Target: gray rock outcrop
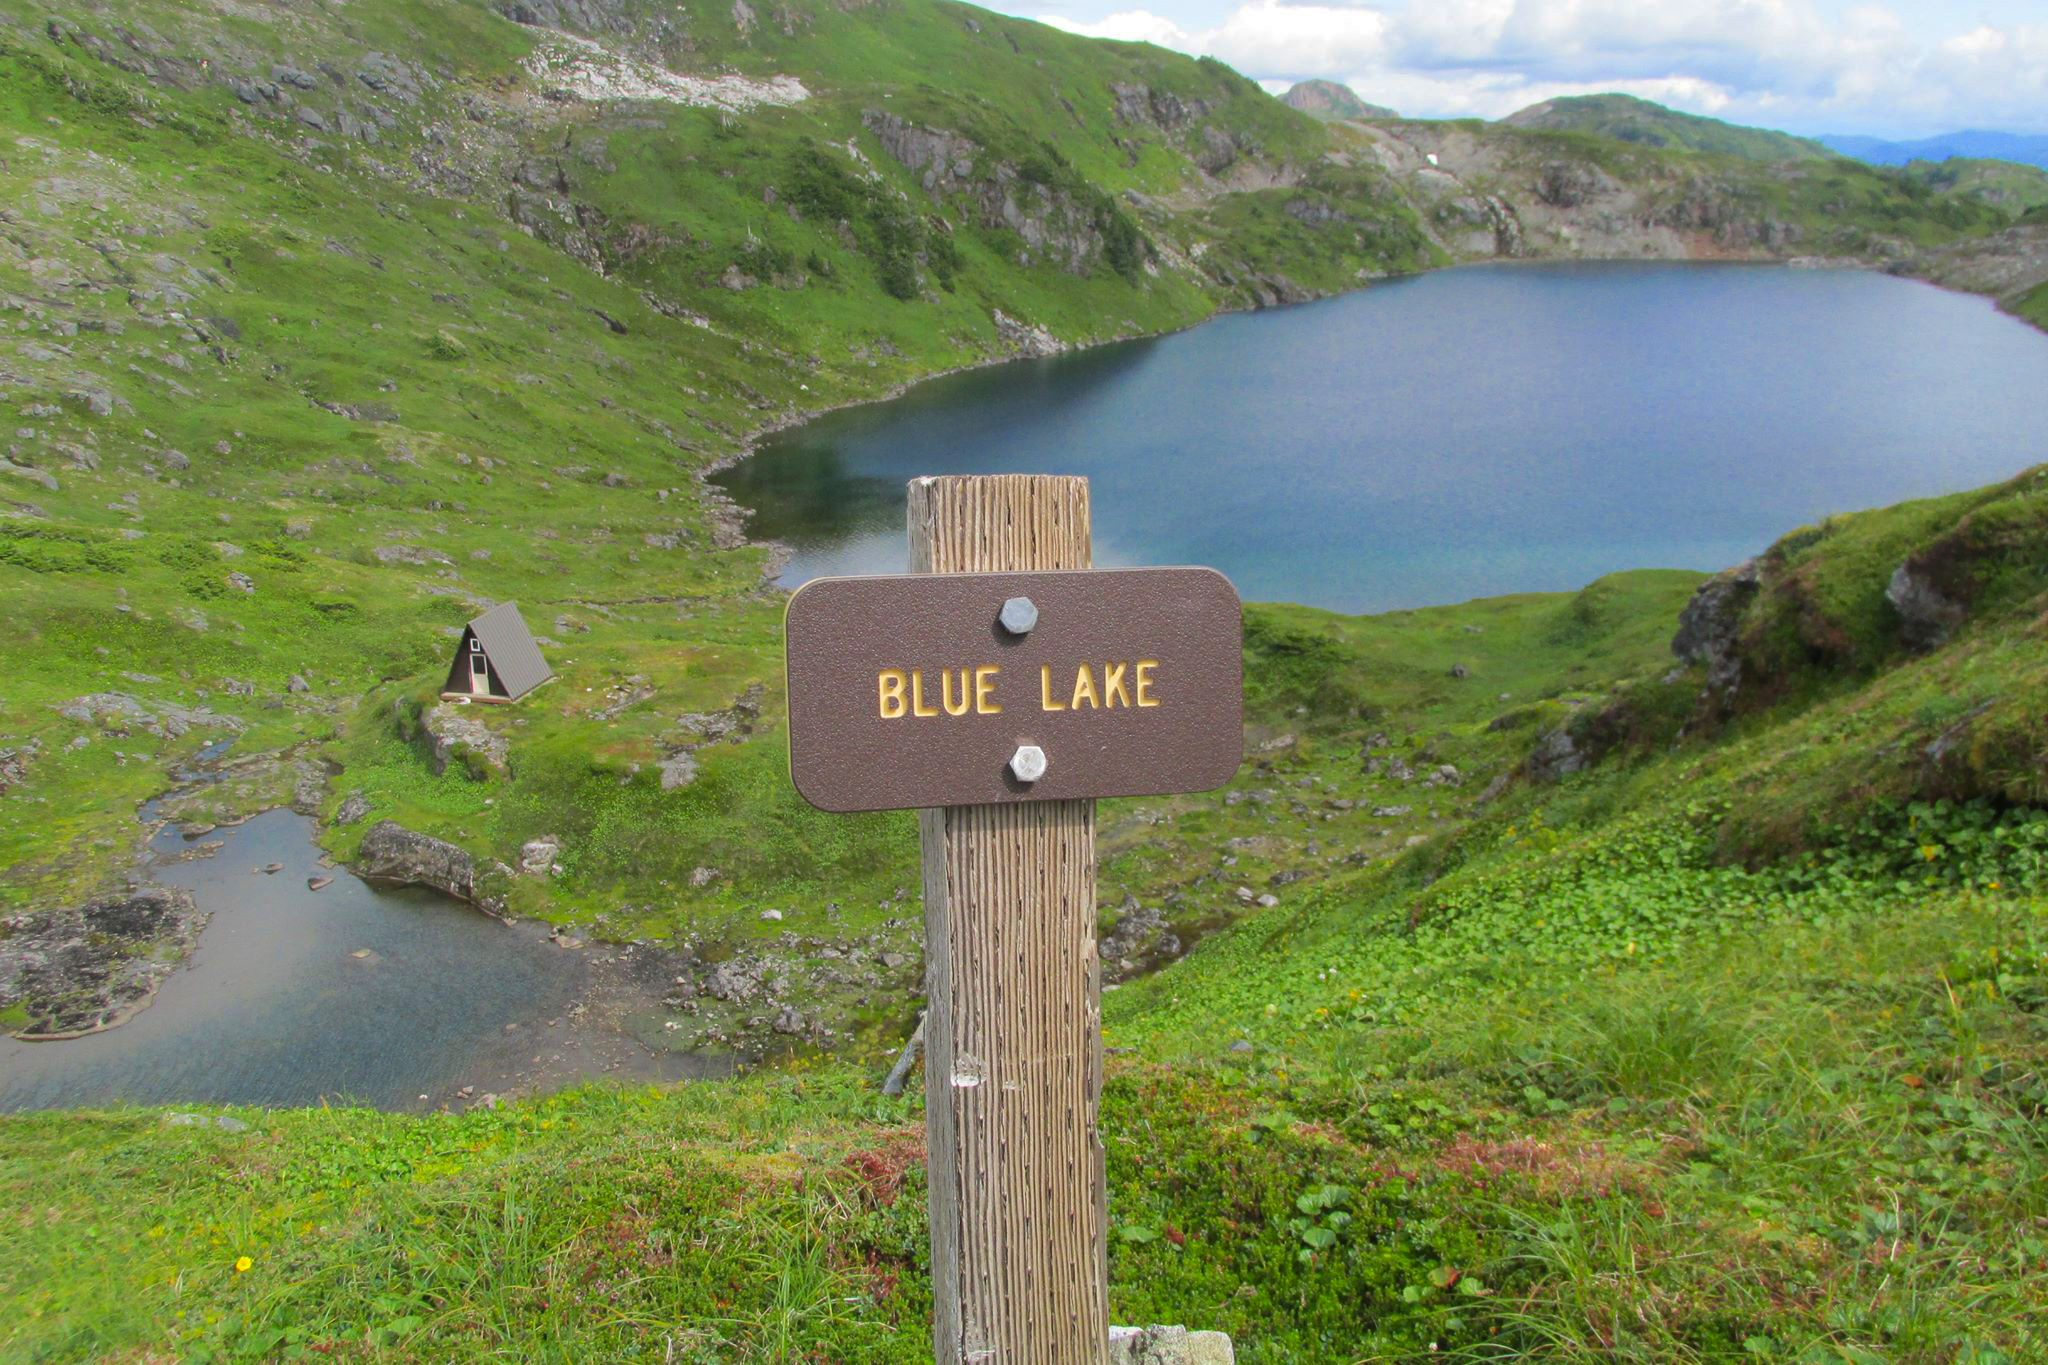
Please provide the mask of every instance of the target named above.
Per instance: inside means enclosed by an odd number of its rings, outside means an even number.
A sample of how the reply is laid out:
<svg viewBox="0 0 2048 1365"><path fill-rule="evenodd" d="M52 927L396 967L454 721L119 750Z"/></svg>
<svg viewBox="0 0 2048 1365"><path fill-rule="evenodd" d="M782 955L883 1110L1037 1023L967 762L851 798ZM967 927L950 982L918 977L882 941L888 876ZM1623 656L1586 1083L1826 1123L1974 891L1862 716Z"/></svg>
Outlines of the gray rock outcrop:
<svg viewBox="0 0 2048 1365"><path fill-rule="evenodd" d="M1588 757L1578 746L1569 730L1560 727L1542 736L1526 761L1526 769L1531 779L1540 782L1555 782L1564 776L1584 770L1588 765Z"/></svg>
<svg viewBox="0 0 2048 1365"><path fill-rule="evenodd" d="M475 707L442 702L426 710L421 716L421 736L436 775L445 774L451 763L479 763L494 773L503 774L507 765L507 741L481 720Z"/></svg>
<svg viewBox="0 0 2048 1365"><path fill-rule="evenodd" d="M1908 559L1897 567L1890 579L1885 596L1900 618L1902 636L1909 647L1919 651L1932 650L1945 643L1967 617L1968 605L1945 594L1931 576Z"/></svg>
<svg viewBox="0 0 2048 1365"><path fill-rule="evenodd" d="M215 713L204 707L186 707L170 702L146 703L129 694L116 692L86 694L58 707L58 713L65 719L117 732L139 730L166 739L174 739L196 728L211 728L238 734L245 728L244 723L235 717Z"/></svg>
<svg viewBox="0 0 2048 1365"><path fill-rule="evenodd" d="M935 203L963 198L971 203L973 218L981 227L1013 231L1022 242L1021 263L1050 262L1074 274L1088 274L1103 257L1108 241L1103 232L1103 208L1065 184L1049 182L1009 161L992 159L976 141L950 130L918 126L883 110L865 110L861 120L890 156L914 174Z"/></svg>
<svg viewBox="0 0 2048 1365"><path fill-rule="evenodd" d="M207 919L186 890L146 887L51 911L23 913L0 919L0 1009L21 1006L28 1017L16 1036L56 1038L103 1030L122 1021L143 1005L194 944Z"/></svg>
<svg viewBox="0 0 2048 1365"><path fill-rule="evenodd" d="M357 854L357 874L364 880L375 884L425 886L466 902L476 902L474 865L469 853L450 843L403 828L388 818L377 823L364 835Z"/></svg>
<svg viewBox="0 0 2048 1365"><path fill-rule="evenodd" d="M1732 690L1740 681L1741 663L1737 649L1739 625L1743 615L1760 588L1759 564L1754 558L1703 583L1680 612L1679 626L1671 645L1673 653L1687 664L1703 664L1707 670L1707 688L1717 691Z"/></svg>

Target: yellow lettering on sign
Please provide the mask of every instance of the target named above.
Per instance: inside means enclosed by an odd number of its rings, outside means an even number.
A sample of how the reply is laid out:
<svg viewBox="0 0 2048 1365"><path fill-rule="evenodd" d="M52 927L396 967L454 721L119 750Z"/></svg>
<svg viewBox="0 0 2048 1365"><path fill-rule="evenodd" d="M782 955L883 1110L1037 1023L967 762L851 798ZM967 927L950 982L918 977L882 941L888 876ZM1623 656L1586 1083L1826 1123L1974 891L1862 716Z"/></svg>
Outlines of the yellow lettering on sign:
<svg viewBox="0 0 2048 1365"><path fill-rule="evenodd" d="M1083 663L1077 667L1076 677L1070 705L1071 709L1077 710L1081 709L1084 697L1090 708L1099 709L1100 703L1090 665Z"/></svg>
<svg viewBox="0 0 2048 1365"><path fill-rule="evenodd" d="M912 670L910 675L911 689L911 712L916 717L933 717L938 715L939 711L925 702L922 691L922 670Z"/></svg>
<svg viewBox="0 0 2048 1365"><path fill-rule="evenodd" d="M927 698L924 669L885 668L877 672L877 713L882 719L1002 714L1004 708L996 694L1001 666L991 664L938 669L938 698ZM1055 689L1052 664L1040 666L1040 707L1044 712L1154 708L1163 704L1155 694L1157 659L1077 664L1071 688Z"/></svg>
<svg viewBox="0 0 2048 1365"><path fill-rule="evenodd" d="M882 719L901 718L907 714L905 690L908 679L902 669L883 669L878 675L879 714Z"/></svg>
<svg viewBox="0 0 2048 1365"><path fill-rule="evenodd" d="M1132 698L1124 680L1128 665L1121 663L1106 663L1104 667L1103 684L1103 709L1114 709L1120 696L1126 709L1133 705Z"/></svg>
<svg viewBox="0 0 2048 1365"><path fill-rule="evenodd" d="M956 670L941 670L942 693L942 705L947 715L957 716L966 714L972 702L968 668L957 669L959 684L959 694L956 702L953 681Z"/></svg>

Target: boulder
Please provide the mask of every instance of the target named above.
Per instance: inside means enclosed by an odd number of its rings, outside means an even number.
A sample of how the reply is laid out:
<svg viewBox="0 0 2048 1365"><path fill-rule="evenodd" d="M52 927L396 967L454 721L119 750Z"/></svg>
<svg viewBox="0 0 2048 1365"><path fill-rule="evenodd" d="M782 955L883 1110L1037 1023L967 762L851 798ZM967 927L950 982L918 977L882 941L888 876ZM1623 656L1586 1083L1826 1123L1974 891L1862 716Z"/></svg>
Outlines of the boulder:
<svg viewBox="0 0 2048 1365"><path fill-rule="evenodd" d="M475 902L474 864L469 854L451 843L411 831L388 819L378 822L364 836L357 853L358 875L365 881L383 885L416 885L430 888L466 902Z"/></svg>

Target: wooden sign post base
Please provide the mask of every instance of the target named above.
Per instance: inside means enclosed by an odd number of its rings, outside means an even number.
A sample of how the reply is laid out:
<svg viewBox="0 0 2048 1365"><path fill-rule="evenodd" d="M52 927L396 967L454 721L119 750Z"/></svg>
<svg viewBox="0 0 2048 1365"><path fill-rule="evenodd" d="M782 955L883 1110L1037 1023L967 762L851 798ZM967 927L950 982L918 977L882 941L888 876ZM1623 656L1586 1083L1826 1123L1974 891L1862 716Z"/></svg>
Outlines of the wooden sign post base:
<svg viewBox="0 0 2048 1365"><path fill-rule="evenodd" d="M942 1365L1101 1365L1107 1358L1106 1188L1098 1116L1102 1069L1095 912L1094 800L1074 799L932 809L920 812L928 992L925 1071L936 1360ZM1088 569L1092 562L1087 481L1067 476L921 478L910 485L908 522L913 572L938 573Z"/></svg>

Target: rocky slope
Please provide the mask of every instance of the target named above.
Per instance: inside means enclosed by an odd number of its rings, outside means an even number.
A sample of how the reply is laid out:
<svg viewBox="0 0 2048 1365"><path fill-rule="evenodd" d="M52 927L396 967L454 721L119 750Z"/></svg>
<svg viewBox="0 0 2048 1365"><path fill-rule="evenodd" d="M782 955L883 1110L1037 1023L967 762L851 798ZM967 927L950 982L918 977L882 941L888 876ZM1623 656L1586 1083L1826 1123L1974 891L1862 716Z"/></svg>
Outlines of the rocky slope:
<svg viewBox="0 0 2048 1365"><path fill-rule="evenodd" d="M1742 156L1648 150L1611 139L1482 123L1397 121L1345 126L1339 132L1361 144L1359 154L1395 177L1435 242L1456 259L1736 259L1848 264L1899 271L1993 294L2008 304L2048 278L2028 230L2015 230L2012 211L1959 188L1945 193L1838 157L1764 161Z"/></svg>

